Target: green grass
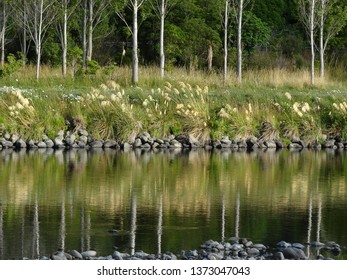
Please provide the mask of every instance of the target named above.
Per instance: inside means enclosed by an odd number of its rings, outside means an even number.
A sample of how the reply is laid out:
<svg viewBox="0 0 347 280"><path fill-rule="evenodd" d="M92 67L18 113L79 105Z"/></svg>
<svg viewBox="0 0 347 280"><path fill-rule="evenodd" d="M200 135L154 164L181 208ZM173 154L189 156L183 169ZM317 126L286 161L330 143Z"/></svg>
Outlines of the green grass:
<svg viewBox="0 0 347 280"><path fill-rule="evenodd" d="M104 73L102 69L94 76L62 79L59 68L43 67L40 81L34 80L34 68L27 66L18 73L0 80L1 86L11 87L0 93L0 130L18 134L26 138L39 138L46 134L52 137L61 129L73 131L83 127L93 133L95 137L103 139L132 140L137 133L147 131L157 137L166 137L172 134L191 134L203 140L207 140L227 135L235 139L253 136L258 137L262 121L271 122L274 132L267 134L282 139L288 139L294 136L310 141L319 140L336 135L340 135L347 139L347 111L346 100L347 85L343 80L332 79L328 72L325 80L317 79L316 87L309 86L309 72L301 70L296 72L280 70L269 70L249 71L244 73L244 80L242 84L237 84L235 75L231 73L227 84L223 85L221 73L189 72L184 69L174 69L167 73L167 77L163 80L159 78L159 70L155 67L140 67L140 83L136 86L131 85L131 69L126 67L113 69L113 72Z"/></svg>

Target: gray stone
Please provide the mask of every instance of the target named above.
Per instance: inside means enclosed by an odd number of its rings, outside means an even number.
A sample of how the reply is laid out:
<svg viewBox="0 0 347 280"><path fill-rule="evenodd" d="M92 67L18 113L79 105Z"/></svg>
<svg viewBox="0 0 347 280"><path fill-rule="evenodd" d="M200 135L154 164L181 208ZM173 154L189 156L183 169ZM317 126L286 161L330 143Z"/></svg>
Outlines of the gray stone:
<svg viewBox="0 0 347 280"><path fill-rule="evenodd" d="M38 143L36 144L38 148L47 148L47 146L45 142L43 141L38 141L40 142L36 142Z"/></svg>
<svg viewBox="0 0 347 280"><path fill-rule="evenodd" d="M303 250L305 247L303 244L299 243L292 243L292 247L293 247Z"/></svg>
<svg viewBox="0 0 347 280"><path fill-rule="evenodd" d="M81 255L84 259L88 259L91 258L96 257L97 254L96 251L92 250L89 250L82 252Z"/></svg>
<svg viewBox="0 0 347 280"><path fill-rule="evenodd" d="M79 137L79 142L84 142L86 145L88 142L88 137L84 135L83 135Z"/></svg>
<svg viewBox="0 0 347 280"><path fill-rule="evenodd" d="M71 133L73 134L70 134L65 137L65 141L66 145L71 146L73 145L76 139L76 138L75 134Z"/></svg>
<svg viewBox="0 0 347 280"><path fill-rule="evenodd" d="M182 145L178 140L174 139L170 141L170 146L174 148L182 148Z"/></svg>
<svg viewBox="0 0 347 280"><path fill-rule="evenodd" d="M123 258L120 252L116 251L114 251L112 255L112 258L116 260L123 260Z"/></svg>
<svg viewBox="0 0 347 280"><path fill-rule="evenodd" d="M4 139L0 141L1 146L6 149L7 148L11 148L13 147L13 143L11 141Z"/></svg>
<svg viewBox="0 0 347 280"><path fill-rule="evenodd" d="M260 251L265 251L266 250L266 246L262 244L253 244L253 247L259 250Z"/></svg>
<svg viewBox="0 0 347 280"><path fill-rule="evenodd" d="M279 149L283 149L285 146L284 145L281 141L277 140L275 141L276 145L276 148Z"/></svg>
<svg viewBox="0 0 347 280"><path fill-rule="evenodd" d="M135 149L136 148L140 148L142 144L142 142L140 138L136 138L133 145Z"/></svg>
<svg viewBox="0 0 347 280"><path fill-rule="evenodd" d="M249 256L256 256L260 254L260 251L258 249L254 248L247 248L247 249L246 251Z"/></svg>
<svg viewBox="0 0 347 280"><path fill-rule="evenodd" d="M289 149L294 150L301 150L303 147L298 143L290 143L288 146Z"/></svg>
<svg viewBox="0 0 347 280"><path fill-rule="evenodd" d="M228 136L223 136L221 140L220 139L221 144L223 144L229 146L233 143L232 142L229 138Z"/></svg>
<svg viewBox="0 0 347 280"><path fill-rule="evenodd" d="M284 260L285 258L282 252L276 252L275 254L274 252L273 259L276 260Z"/></svg>
<svg viewBox="0 0 347 280"><path fill-rule="evenodd" d="M264 141L264 145L269 149L276 149L277 147L276 143L275 142L270 140L271 141Z"/></svg>
<svg viewBox="0 0 347 280"><path fill-rule="evenodd" d="M94 149L98 149L103 147L103 142L99 140L96 140L90 143L90 147Z"/></svg>
<svg viewBox="0 0 347 280"><path fill-rule="evenodd" d="M73 258L79 259L83 259L83 256L80 254L82 253L80 253L76 250L72 250L70 253L72 257L73 255Z"/></svg>
<svg viewBox="0 0 347 280"><path fill-rule="evenodd" d="M60 148L65 147L65 145L63 141L63 138L59 136L57 137L53 140L54 144L54 147Z"/></svg>
<svg viewBox="0 0 347 280"><path fill-rule="evenodd" d="M53 140L49 139L43 141L45 142L47 148L53 148L54 147L54 143Z"/></svg>
<svg viewBox="0 0 347 280"><path fill-rule="evenodd" d="M326 245L324 243L317 241L313 241L313 243L312 241L310 245L313 247L323 247Z"/></svg>
<svg viewBox="0 0 347 280"><path fill-rule="evenodd" d="M19 149L26 148L27 146L25 141L21 138L19 138L14 144L15 148Z"/></svg>
<svg viewBox="0 0 347 280"><path fill-rule="evenodd" d="M90 134L84 129L78 129L78 132L77 132L79 136L86 136L86 137Z"/></svg>
<svg viewBox="0 0 347 280"><path fill-rule="evenodd" d="M291 245L291 243L288 243L284 241L281 241L277 243L276 246L280 248L284 248L292 246Z"/></svg>
<svg viewBox="0 0 347 280"><path fill-rule="evenodd" d="M123 144L122 142L121 148L125 151L129 151L132 147L129 143L125 142Z"/></svg>
<svg viewBox="0 0 347 280"><path fill-rule="evenodd" d="M247 144L246 141L242 140L237 142L238 148L243 149L247 148Z"/></svg>
<svg viewBox="0 0 347 280"><path fill-rule="evenodd" d="M108 140L104 142L103 145L104 148L115 148L119 145L118 144L115 140Z"/></svg>
<svg viewBox="0 0 347 280"><path fill-rule="evenodd" d="M30 140L28 141L27 142L27 148L31 149L35 149L38 148L35 142L36 141Z"/></svg>
<svg viewBox="0 0 347 280"><path fill-rule="evenodd" d="M145 143L140 147L143 149L151 149L151 145L149 143Z"/></svg>
<svg viewBox="0 0 347 280"><path fill-rule="evenodd" d="M306 259L306 256L303 250L293 247L288 247L283 250L283 254L285 258L285 259L296 260L302 260Z"/></svg>
<svg viewBox="0 0 347 280"><path fill-rule="evenodd" d="M324 143L322 145L323 148L333 148L335 144L335 140L333 139L328 140L324 141Z"/></svg>

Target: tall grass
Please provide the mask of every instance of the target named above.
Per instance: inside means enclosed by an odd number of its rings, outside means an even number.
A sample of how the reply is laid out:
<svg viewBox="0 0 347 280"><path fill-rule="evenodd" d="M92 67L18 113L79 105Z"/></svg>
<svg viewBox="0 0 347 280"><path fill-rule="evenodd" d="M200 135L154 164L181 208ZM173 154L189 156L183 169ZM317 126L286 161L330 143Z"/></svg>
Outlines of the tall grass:
<svg viewBox="0 0 347 280"><path fill-rule="evenodd" d="M226 135L235 138L259 137L259 131L264 121L271 123L274 131L269 134L271 138L284 138L299 137L311 141L328 137L336 133L347 138L347 111L345 94L347 87L345 83L334 80L328 75L324 81L317 80L317 87L308 87L309 73L303 70L292 72L279 69L251 71L245 72L244 81L241 85L236 82L236 78L231 72L227 85L223 84L220 73L188 72L184 69L174 69L167 73L167 79L159 79L159 70L155 67L141 67L140 72L141 81L137 86L129 85L131 69L126 67L116 67L111 71L104 73L102 68L95 76L62 79L59 68L42 67L41 81L33 80L34 68L27 66L10 78L0 80L3 84L14 88L0 89L0 127L2 131L20 134L26 137L39 138L44 134L52 136L61 129L75 131L81 127L88 129L97 138L108 139L129 140L142 131L147 131L158 137L166 137L171 134L189 134L204 140L220 137Z"/></svg>

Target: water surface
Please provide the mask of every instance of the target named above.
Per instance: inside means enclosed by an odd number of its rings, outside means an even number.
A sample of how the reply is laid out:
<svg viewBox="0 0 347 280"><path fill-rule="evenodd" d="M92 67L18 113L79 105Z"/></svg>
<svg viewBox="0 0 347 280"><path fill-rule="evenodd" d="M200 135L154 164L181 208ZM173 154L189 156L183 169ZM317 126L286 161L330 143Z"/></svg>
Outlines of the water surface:
<svg viewBox="0 0 347 280"><path fill-rule="evenodd" d="M283 239L289 242L334 241L343 246L347 246L347 197L346 192L347 176L347 153L334 151L310 151L296 152L284 151L234 152L228 151L207 152L202 150L189 152L171 151L154 153L137 150L129 152L96 150L66 151L59 150L21 151L4 150L0 152L0 259L37 258L44 255L48 256L59 248L68 251L74 249L81 251L93 249L103 256L110 255L115 249L131 253L140 250L155 254L167 251L177 253L182 249L187 250L197 248L208 239L222 241L234 236L250 238L254 243L261 243L272 246ZM346 248L338 258L347 259ZM307 251L313 259L316 252ZM116 228L116 233L108 232Z"/></svg>

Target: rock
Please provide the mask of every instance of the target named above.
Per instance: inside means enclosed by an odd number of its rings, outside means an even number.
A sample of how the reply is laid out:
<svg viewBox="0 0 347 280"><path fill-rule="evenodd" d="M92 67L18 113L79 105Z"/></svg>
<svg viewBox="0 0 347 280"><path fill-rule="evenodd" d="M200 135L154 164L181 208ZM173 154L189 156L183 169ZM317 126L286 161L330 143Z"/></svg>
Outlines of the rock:
<svg viewBox="0 0 347 280"><path fill-rule="evenodd" d="M142 144L142 142L140 138L136 138L133 144L134 148L140 148Z"/></svg>
<svg viewBox="0 0 347 280"><path fill-rule="evenodd" d="M310 246L315 247L323 247L326 245L323 243L318 241L315 241L311 242Z"/></svg>
<svg viewBox="0 0 347 280"><path fill-rule="evenodd" d="M73 258L78 259L83 259L83 256L80 254L82 253L80 253L76 250L72 250L70 253Z"/></svg>
<svg viewBox="0 0 347 280"><path fill-rule="evenodd" d="M247 248L247 249L246 251L249 256L256 256L260 254L260 251L258 249L254 248Z"/></svg>
<svg viewBox="0 0 347 280"><path fill-rule="evenodd" d="M290 143L288 146L289 149L292 150L301 150L303 147L302 148L301 144L297 143Z"/></svg>
<svg viewBox="0 0 347 280"><path fill-rule="evenodd" d="M275 254L274 252L273 259L276 260L284 260L285 258L282 252L276 252Z"/></svg>
<svg viewBox="0 0 347 280"><path fill-rule="evenodd" d="M297 248L303 250L305 247L303 244L299 243L292 243L292 247Z"/></svg>
<svg viewBox="0 0 347 280"><path fill-rule="evenodd" d="M177 141L179 140L174 139L170 141L170 146L174 148L182 148L182 146L181 142Z"/></svg>
<svg viewBox="0 0 347 280"><path fill-rule="evenodd" d="M38 148L36 144L35 145L35 141L31 140L27 141L27 148L31 149L35 149Z"/></svg>
<svg viewBox="0 0 347 280"><path fill-rule="evenodd" d="M45 142L47 148L53 148L54 146L55 145L53 140L49 139L43 141Z"/></svg>
<svg viewBox="0 0 347 280"><path fill-rule="evenodd" d="M279 248L284 248L292 246L291 245L291 244L284 241L281 241L279 242L275 245Z"/></svg>
<svg viewBox="0 0 347 280"><path fill-rule="evenodd" d="M265 251L266 250L266 246L262 244L253 244L253 247L259 250L260 251Z"/></svg>
<svg viewBox="0 0 347 280"><path fill-rule="evenodd" d="M86 145L88 142L88 137L84 135L83 135L81 136L80 136L78 141L80 142L84 142Z"/></svg>
<svg viewBox="0 0 347 280"><path fill-rule="evenodd" d="M276 143L274 142L276 141L272 141L271 140L267 141L264 141L264 146L265 144L266 148L271 149L276 149L277 147Z"/></svg>
<svg viewBox="0 0 347 280"><path fill-rule="evenodd" d="M123 260L123 258L120 252L116 251L114 251L112 255L112 258L116 260Z"/></svg>
<svg viewBox="0 0 347 280"><path fill-rule="evenodd" d="M43 141L38 141L40 142L36 142L38 143L36 144L38 148L47 148L47 146L45 142Z"/></svg>
<svg viewBox="0 0 347 280"><path fill-rule="evenodd" d="M13 143L15 143L20 137L16 134L12 134L9 140L10 141Z"/></svg>
<svg viewBox="0 0 347 280"><path fill-rule="evenodd" d="M144 149L151 149L151 145L148 143L146 143L142 145L141 148Z"/></svg>
<svg viewBox="0 0 347 280"><path fill-rule="evenodd" d="M74 143L76 139L76 138L75 134L71 133L73 134L69 134L65 137L65 141L66 145L71 147Z"/></svg>
<svg viewBox="0 0 347 280"><path fill-rule="evenodd" d="M285 259L296 260L302 260L306 259L306 256L303 250L293 247L288 247L283 250L283 254L285 258Z"/></svg>
<svg viewBox="0 0 347 280"><path fill-rule="evenodd" d="M66 256L65 256L64 252L60 251L56 252L51 255L51 259L54 260L67 260Z"/></svg>
<svg viewBox="0 0 347 280"><path fill-rule="evenodd" d="M90 143L90 147L94 149L98 149L103 147L103 142L99 140L94 140L94 141Z"/></svg>
<svg viewBox="0 0 347 280"><path fill-rule="evenodd" d="M10 148L14 147L13 146L13 143L11 141L4 139L0 141L1 146L5 149Z"/></svg>
<svg viewBox="0 0 347 280"><path fill-rule="evenodd" d="M96 257L97 254L96 251L92 250L87 250L89 251L85 251L81 253L81 256L84 258L82 259L87 259L91 258Z"/></svg>
<svg viewBox="0 0 347 280"><path fill-rule="evenodd" d="M108 140L103 143L103 148L116 148L118 147L118 143L114 140Z"/></svg>
<svg viewBox="0 0 347 280"><path fill-rule="evenodd" d="M277 140L275 141L276 145L276 148L279 149L283 149L285 146L284 145L281 141Z"/></svg>
<svg viewBox="0 0 347 280"><path fill-rule="evenodd" d="M25 141L21 138L19 138L14 144L15 148L19 149L26 148L27 146Z"/></svg>
<svg viewBox="0 0 347 280"><path fill-rule="evenodd" d="M324 143L322 145L323 148L333 148L335 144L335 140L333 139L328 140L324 141Z"/></svg>
<svg viewBox="0 0 347 280"><path fill-rule="evenodd" d="M89 133L84 129L78 129L77 133L78 133L79 136L84 136L88 137Z"/></svg>
<svg viewBox="0 0 347 280"><path fill-rule="evenodd" d="M59 136L55 138L54 137L53 143L54 141L54 147L57 148L61 148L65 147L65 145L63 141L63 137Z"/></svg>
<svg viewBox="0 0 347 280"><path fill-rule="evenodd" d="M239 149L243 149L247 148L247 144L245 140L240 140L242 141L237 141L237 145Z"/></svg>
<svg viewBox="0 0 347 280"><path fill-rule="evenodd" d="M125 151L128 151L132 149L132 147L129 143L125 142L121 144L121 148Z"/></svg>

